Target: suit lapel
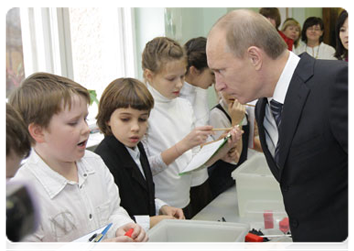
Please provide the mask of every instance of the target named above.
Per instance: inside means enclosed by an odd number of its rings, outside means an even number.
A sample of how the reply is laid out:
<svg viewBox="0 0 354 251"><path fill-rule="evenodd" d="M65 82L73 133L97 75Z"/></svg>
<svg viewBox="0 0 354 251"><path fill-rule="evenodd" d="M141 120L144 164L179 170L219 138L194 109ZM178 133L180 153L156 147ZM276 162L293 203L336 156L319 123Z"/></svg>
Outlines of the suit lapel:
<svg viewBox="0 0 354 251"><path fill-rule="evenodd" d="M145 179L142 174L137 165L124 145L120 142L113 136L111 147L114 149L115 153L121 161L119 162L124 164L123 165L123 166L127 171L131 175L132 179L136 180L144 189L148 191L148 187L147 187Z"/></svg>
<svg viewBox="0 0 354 251"><path fill-rule="evenodd" d="M145 152L144 147L142 143L139 143L137 147L139 148L140 154L140 159L143 170L146 178L146 182L145 183L147 186L149 198L149 202L150 210L152 214L150 215L155 215L155 188L152 176L152 174L149 162Z"/></svg>
<svg viewBox="0 0 354 251"><path fill-rule="evenodd" d="M289 151L291 143L297 128L303 109L306 103L307 98L311 90L306 86L305 82L313 75L313 65L315 60L311 59L307 54L303 54L297 67L294 73L288 89L284 103L282 114L281 131L279 137L280 142L279 157L279 165L282 173Z"/></svg>

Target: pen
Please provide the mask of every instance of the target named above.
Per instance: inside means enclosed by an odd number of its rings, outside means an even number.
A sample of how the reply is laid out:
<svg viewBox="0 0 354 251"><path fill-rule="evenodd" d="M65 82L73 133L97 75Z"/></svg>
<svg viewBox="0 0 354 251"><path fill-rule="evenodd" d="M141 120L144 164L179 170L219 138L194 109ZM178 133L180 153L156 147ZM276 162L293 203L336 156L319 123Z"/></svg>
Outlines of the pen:
<svg viewBox="0 0 354 251"><path fill-rule="evenodd" d="M108 224L104 230L103 229L102 233L98 234L93 240L93 242L100 242L102 239L106 234L109 229L112 225L112 223Z"/></svg>
<svg viewBox="0 0 354 251"><path fill-rule="evenodd" d="M213 128L212 131L227 131L232 129L234 127L231 127L227 128Z"/></svg>
<svg viewBox="0 0 354 251"><path fill-rule="evenodd" d="M285 237L290 237L293 235L289 234L280 234L278 235L261 235L261 237L266 238L270 238Z"/></svg>
<svg viewBox="0 0 354 251"><path fill-rule="evenodd" d="M94 240L94 239L97 235L97 233L94 234L90 237L88 241L90 242Z"/></svg>
<svg viewBox="0 0 354 251"><path fill-rule="evenodd" d="M98 234L93 240L91 244L87 250L88 251L94 250L93 249L96 245L102 238L103 236L102 234Z"/></svg>

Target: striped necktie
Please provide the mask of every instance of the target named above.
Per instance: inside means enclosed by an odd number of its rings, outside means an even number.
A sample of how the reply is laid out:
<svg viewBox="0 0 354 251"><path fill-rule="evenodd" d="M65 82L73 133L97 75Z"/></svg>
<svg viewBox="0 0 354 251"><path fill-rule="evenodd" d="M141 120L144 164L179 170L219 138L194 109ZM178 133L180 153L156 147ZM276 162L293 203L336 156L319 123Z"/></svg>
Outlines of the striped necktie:
<svg viewBox="0 0 354 251"><path fill-rule="evenodd" d="M279 147L280 129L281 120L282 106L284 105L272 99L270 102L270 108L275 120L278 130L278 141L275 150L274 159L278 166L279 163Z"/></svg>

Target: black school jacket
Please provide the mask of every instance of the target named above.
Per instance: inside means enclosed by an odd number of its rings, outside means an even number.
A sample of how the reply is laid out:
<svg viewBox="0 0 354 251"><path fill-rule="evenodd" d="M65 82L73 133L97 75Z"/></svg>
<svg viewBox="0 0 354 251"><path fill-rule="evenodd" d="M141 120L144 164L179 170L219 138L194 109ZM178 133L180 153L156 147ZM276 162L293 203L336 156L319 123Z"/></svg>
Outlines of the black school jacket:
<svg viewBox="0 0 354 251"><path fill-rule="evenodd" d="M140 153L140 160L146 179L144 178L135 162L126 148L126 147L113 136L106 136L94 151L100 155L114 177L115 182L119 189L119 193L121 200L120 205L127 211L131 218L135 215L146 215L155 216L155 190L150 167L143 145L139 142L138 146Z"/></svg>

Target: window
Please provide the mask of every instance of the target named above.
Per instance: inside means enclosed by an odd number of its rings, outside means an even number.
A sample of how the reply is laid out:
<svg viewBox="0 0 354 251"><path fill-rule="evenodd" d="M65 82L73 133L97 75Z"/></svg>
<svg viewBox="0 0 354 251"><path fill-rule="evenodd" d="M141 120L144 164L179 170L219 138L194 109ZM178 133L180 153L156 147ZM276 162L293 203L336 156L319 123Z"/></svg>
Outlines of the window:
<svg viewBox="0 0 354 251"><path fill-rule="evenodd" d="M36 8L14 8L9 11L7 17L7 68L7 91L16 88L23 79L35 72L47 72L70 78L89 89L96 90L99 98L107 85L116 78L125 77L137 77L137 68L135 60L135 39L133 29L133 24L132 8ZM93 104L90 108L90 118L95 118L97 111L97 106Z"/></svg>
<svg viewBox="0 0 354 251"><path fill-rule="evenodd" d="M24 78L25 74L24 69L23 52L21 31L20 12L19 8L14 8L9 10L6 16L6 97L8 97L9 93L18 86Z"/></svg>

